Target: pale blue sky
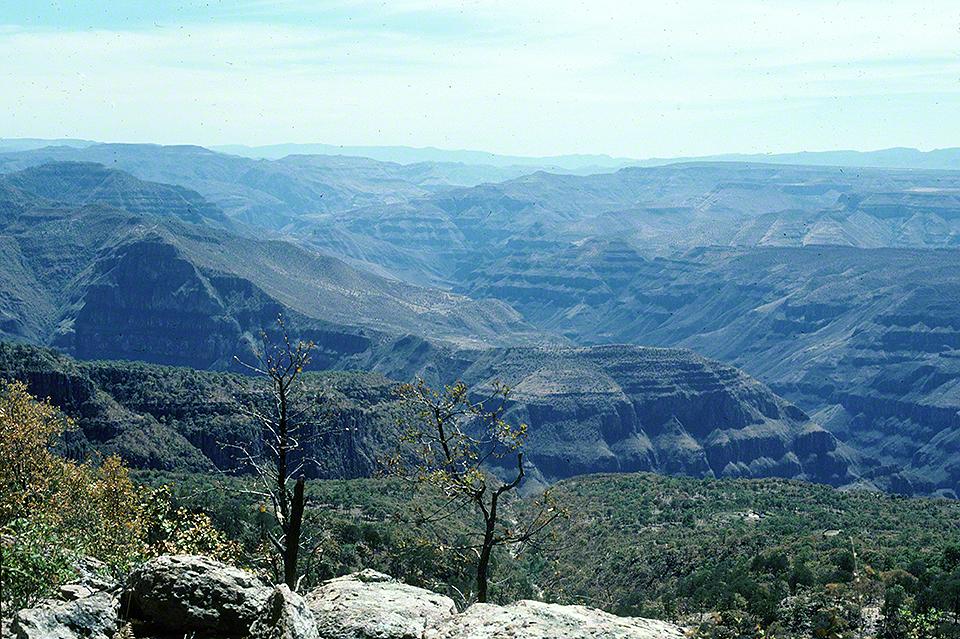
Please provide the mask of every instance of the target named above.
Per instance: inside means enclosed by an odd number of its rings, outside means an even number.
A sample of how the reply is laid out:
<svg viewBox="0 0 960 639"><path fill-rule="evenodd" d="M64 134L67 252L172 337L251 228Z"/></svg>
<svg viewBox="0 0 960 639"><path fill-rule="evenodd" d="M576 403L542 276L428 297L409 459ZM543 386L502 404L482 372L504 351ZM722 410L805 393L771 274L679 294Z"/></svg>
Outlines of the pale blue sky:
<svg viewBox="0 0 960 639"><path fill-rule="evenodd" d="M522 155L597 153L635 157L913 146L925 149L960 145L960 3L953 1L752 0L656 2L490 0L469 2L400 0L142 2L138 1L57 2L8 0L0 5L0 137L75 137L102 140L202 144L308 142L357 145L401 145L467 148Z"/></svg>

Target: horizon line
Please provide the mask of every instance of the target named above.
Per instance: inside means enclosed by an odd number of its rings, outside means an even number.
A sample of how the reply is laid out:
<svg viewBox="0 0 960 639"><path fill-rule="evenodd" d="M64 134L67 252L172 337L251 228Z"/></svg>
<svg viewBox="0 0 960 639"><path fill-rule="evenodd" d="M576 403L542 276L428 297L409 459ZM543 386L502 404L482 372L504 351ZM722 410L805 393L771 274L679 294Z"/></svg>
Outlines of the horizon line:
<svg viewBox="0 0 960 639"><path fill-rule="evenodd" d="M960 149L960 145L954 146L939 146L926 149L918 146L895 146L865 149L847 148L823 148L814 150L768 151L725 151L713 153L695 154L636 156L613 155L601 152L574 152L546 155L525 155L462 147L415 146L403 144L349 144L325 142L274 142L263 144L251 144L236 142L209 144L190 142L173 143L148 141L110 141L81 137L55 137L20 136L16 137L0 137L0 144L7 142L50 142L49 146L67 142L97 145L135 145L169 147L198 147L214 152L226 152L217 149L235 148L253 150L290 146L320 146L344 149L385 150L393 149L426 152L483 154L494 157L527 160L548 160L553 159L592 158L623 162L640 162L725 157L766 157L836 153L872 154L892 151L909 151L925 154ZM316 155L326 155L323 153L312 153Z"/></svg>

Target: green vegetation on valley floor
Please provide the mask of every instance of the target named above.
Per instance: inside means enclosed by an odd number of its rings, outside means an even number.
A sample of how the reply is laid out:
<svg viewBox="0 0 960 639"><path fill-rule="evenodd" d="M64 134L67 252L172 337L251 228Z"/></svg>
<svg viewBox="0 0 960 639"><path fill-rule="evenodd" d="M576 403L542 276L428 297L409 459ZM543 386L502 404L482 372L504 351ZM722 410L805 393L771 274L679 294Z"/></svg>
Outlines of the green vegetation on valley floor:
<svg viewBox="0 0 960 639"><path fill-rule="evenodd" d="M596 606L620 614L665 618L689 624L701 621L703 613L735 614L755 625L789 634L789 626L811 622L802 618L827 611L838 627L856 628L853 618L879 611L888 597L902 595L911 613L933 610L956 615L960 580L960 503L949 500L906 498L871 492L841 491L828 487L786 480L705 480L647 474L589 475L557 483L554 494L570 515L551 535L517 555L497 554L491 586L492 597L500 602L525 597ZM470 526L464 518L450 519L437 537L410 521L411 488L400 481L387 479L316 480L309 483L308 526L323 532L324 542L312 568L311 581L370 567L394 574L411 583L455 594L470 588L469 558L454 548ZM179 504L208 512L219 526L254 549L256 524L258 505L241 497L229 484L240 479L150 472L138 474L140 480L152 485L171 483ZM524 508L527 502L512 502L511 513Z"/></svg>

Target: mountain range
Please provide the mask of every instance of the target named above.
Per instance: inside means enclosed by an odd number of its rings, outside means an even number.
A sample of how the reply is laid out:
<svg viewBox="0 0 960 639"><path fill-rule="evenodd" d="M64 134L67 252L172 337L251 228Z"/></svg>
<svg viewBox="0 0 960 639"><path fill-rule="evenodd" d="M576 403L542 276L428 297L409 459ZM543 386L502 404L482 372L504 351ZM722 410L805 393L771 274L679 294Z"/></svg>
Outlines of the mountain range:
<svg viewBox="0 0 960 639"><path fill-rule="evenodd" d="M392 338L418 332L458 347L494 345L508 343L551 341L524 322L514 310L495 300L477 301L442 290L423 288L354 268L337 258L310 251L288 242L227 230L233 225L218 208L182 187L162 187L95 164L56 163L0 176L0 226L4 266L0 289L0 335L56 345L82 357L128 358L227 369L235 354L249 354L250 341L282 312L316 340L331 362L349 356L366 357ZM46 197L54 187L63 193L60 201Z"/></svg>
<svg viewBox="0 0 960 639"><path fill-rule="evenodd" d="M683 162L738 162L820 166L960 170L960 147L942 148L925 151L907 147L898 147L869 151L847 150L812 151L777 153L729 153L694 156L660 157L616 157L604 154L571 154L547 156L531 156L509 155L473 150L455 150L432 147L349 145L314 143L287 143L255 146L236 144L207 146L213 151L256 159L276 160L291 155L311 155L363 157L383 162L405 164L430 163L458 164L502 169L517 176L537 170L585 175L615 170L629 166L658 166ZM0 151L21 151L54 146L89 147L100 143L88 140L72 139L0 138Z"/></svg>
<svg viewBox="0 0 960 639"><path fill-rule="evenodd" d="M56 347L80 359L128 359L230 371L251 352L256 336L282 312L299 333L318 342L317 367L371 370L401 381L421 374L435 384L461 378L480 390L496 378L518 389L511 416L531 423L530 456L538 479L548 482L582 472L645 470L713 476L784 476L912 493L953 494L960 486L960 323L960 173L940 170L827 167L744 162L694 162L585 175L540 171L495 182L476 182L484 170L431 162L413 165L342 156L297 155L274 160L238 157L195 147L89 144L0 152L0 337Z"/></svg>

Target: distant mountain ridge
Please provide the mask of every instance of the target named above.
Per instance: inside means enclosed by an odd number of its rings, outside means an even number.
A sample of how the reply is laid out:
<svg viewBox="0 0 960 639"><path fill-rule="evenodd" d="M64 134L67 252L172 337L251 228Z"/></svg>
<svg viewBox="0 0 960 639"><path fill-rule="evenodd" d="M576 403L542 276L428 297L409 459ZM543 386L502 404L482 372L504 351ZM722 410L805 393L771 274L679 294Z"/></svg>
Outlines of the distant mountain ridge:
<svg viewBox="0 0 960 639"><path fill-rule="evenodd" d="M606 172L630 166L648 167L690 162L740 162L796 165L881 168L960 170L960 146L926 151L907 147L897 147L870 151L840 150L769 153L736 153L667 157L626 158L599 154L573 154L550 156L518 156L466 150L449 150L430 147L382 146L353 146L322 144L275 144L262 146L227 145L210 147L214 150L255 158L276 159L293 154L343 155L367 157L383 161L410 163L427 161L526 167L536 170L551 170L581 174L592 172Z"/></svg>
<svg viewBox="0 0 960 639"><path fill-rule="evenodd" d="M636 163L635 159L617 158L602 154L574 154L539 157L508 155L472 150L451 150L432 147L384 146L359 146L320 144L276 144L261 146L231 145L211 146L212 150L253 158L278 159L291 155L321 155L366 157L380 161L407 164L426 162L453 163L472 165L483 165L508 169L521 169L527 172L534 170L557 170L563 172L582 173L620 168Z"/></svg>
<svg viewBox="0 0 960 639"><path fill-rule="evenodd" d="M276 161L258 160L215 152L202 147L186 145L170 146L143 144L95 144L83 146L54 146L7 152L0 145L0 172L12 172L51 162L63 161L97 163L109 168L123 170L142 180L178 185L197 192L223 210L232 220L278 231L305 213L315 214L372 205L390 205L428 196L446 189L512 178L525 173L526 169L503 169L495 167L429 162L407 165L373 160L368 158L336 156L288 156Z"/></svg>
<svg viewBox="0 0 960 639"><path fill-rule="evenodd" d="M717 155L654 159L643 160L646 165L692 161L712 161L766 163L794 165L908 169L960 170L960 146L923 151L905 146L871 151L840 150L830 151L815 151L788 153L721 154Z"/></svg>
<svg viewBox="0 0 960 639"><path fill-rule="evenodd" d="M477 165L507 169L550 170L582 174L606 172L629 166L657 166L685 162L741 162L823 166L960 170L960 147L948 147L924 151L909 147L896 147L868 151L848 150L835 150L765 153L735 153L666 157L616 157L604 154L570 154L550 156L528 156L508 155L475 150L458 150L429 147L362 145L343 145L316 143L285 143L254 146L238 144L211 145L210 150L256 159L280 159L289 155L315 155L364 157L384 162L410 164L427 162ZM87 140L22 138L0 138L0 152L32 150L50 146L88 147L99 143Z"/></svg>
<svg viewBox="0 0 960 639"><path fill-rule="evenodd" d="M0 184L49 200L72 206L100 205L127 211L134 214L145 214L176 218L185 222L231 229L233 225L223 212L194 191L182 187L140 180L129 174L93 163L75 162L51 162L26 169L12 174L0 175Z"/></svg>
<svg viewBox="0 0 960 639"><path fill-rule="evenodd" d="M184 188L162 188L93 164L53 163L0 178L0 274L0 335L58 346L82 357L128 358L228 369L235 355L249 354L251 336L272 325L280 312L319 342L330 367L351 358L367 358L409 333L429 334L436 343L462 347L555 340L531 328L509 307L498 301L477 302L452 293L413 286L353 268L340 260L276 240L254 238L222 228L184 223L174 214L184 202ZM43 198L3 184L31 185L41 175L49 197L62 188L64 201ZM210 205L196 198L191 206L205 211ZM105 178L122 192L99 188ZM154 198L139 197L144 187ZM78 184L97 188L77 190Z"/></svg>
<svg viewBox="0 0 960 639"><path fill-rule="evenodd" d="M506 182L447 190L431 196L387 205L380 204L299 217L286 231L298 241L363 265L364 261L410 281L460 288L471 271L504 268L503 260L538 260L576 250L578 243L616 238L644 256L669 255L702 246L803 246L836 245L866 248L901 247L948 247L960 245L960 172L865 169L847 172L833 168L753 164L697 163L645 168L628 167L613 173L579 176L538 172Z"/></svg>
<svg viewBox="0 0 960 639"><path fill-rule="evenodd" d="M65 138L54 139L36 138L0 138L0 152L10 152L30 150L52 146L67 146L81 148L98 144L98 142L88 140Z"/></svg>

